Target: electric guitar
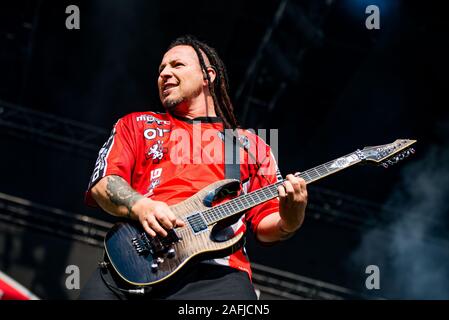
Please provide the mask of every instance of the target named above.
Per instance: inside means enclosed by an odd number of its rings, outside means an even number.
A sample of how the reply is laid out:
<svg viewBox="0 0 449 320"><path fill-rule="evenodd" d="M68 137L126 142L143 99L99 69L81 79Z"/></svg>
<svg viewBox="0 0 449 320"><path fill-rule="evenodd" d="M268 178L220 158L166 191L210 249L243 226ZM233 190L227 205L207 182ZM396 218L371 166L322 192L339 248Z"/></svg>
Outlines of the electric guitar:
<svg viewBox="0 0 449 320"><path fill-rule="evenodd" d="M105 238L105 251L110 264L116 272L124 281L133 286L142 287L151 286L162 283L189 264L200 258L224 256L240 247L242 243L243 233L235 235L230 225L247 210L255 206L270 200L278 196L277 188L283 181L278 182L249 193L236 197L216 205L213 204L230 195L236 195L240 187L240 181L232 179L226 179L211 184L189 198L175 205L169 206L174 214L185 222L186 226L169 230L166 237L157 236L152 238L145 233L139 222L127 221L116 223L107 234ZM369 147L351 153L298 174L306 183L310 183L362 162L369 162L387 167L396 163L415 152L410 146L414 144L416 140L401 139L389 144Z"/></svg>

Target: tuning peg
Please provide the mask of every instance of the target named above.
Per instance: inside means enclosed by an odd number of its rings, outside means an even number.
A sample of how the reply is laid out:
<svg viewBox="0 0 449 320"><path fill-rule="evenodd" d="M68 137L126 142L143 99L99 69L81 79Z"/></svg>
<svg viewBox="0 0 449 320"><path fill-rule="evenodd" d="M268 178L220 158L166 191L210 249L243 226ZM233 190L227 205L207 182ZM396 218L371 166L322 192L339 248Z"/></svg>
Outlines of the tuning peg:
<svg viewBox="0 0 449 320"><path fill-rule="evenodd" d="M382 165L384 168L388 168L389 166L386 162L382 162Z"/></svg>
<svg viewBox="0 0 449 320"><path fill-rule="evenodd" d="M411 154L414 154L415 152L414 148L410 148L409 150Z"/></svg>

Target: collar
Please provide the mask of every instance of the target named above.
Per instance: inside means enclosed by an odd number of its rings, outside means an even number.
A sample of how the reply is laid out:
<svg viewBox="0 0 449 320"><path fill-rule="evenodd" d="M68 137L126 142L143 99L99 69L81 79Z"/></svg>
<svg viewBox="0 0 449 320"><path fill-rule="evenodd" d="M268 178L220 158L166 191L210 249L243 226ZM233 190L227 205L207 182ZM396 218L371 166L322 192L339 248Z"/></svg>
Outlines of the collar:
<svg viewBox="0 0 449 320"><path fill-rule="evenodd" d="M176 115L170 113L171 116L177 119L190 124L193 124L194 121L199 121L203 123L221 123L223 122L221 118L217 116L218 117L208 117L204 116L198 117L192 119Z"/></svg>

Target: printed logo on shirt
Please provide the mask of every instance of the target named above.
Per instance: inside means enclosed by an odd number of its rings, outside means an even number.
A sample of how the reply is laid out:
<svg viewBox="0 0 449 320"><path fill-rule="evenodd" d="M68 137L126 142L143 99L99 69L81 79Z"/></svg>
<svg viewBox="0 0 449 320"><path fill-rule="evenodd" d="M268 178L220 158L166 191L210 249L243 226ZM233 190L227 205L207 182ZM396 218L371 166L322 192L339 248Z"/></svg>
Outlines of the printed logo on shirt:
<svg viewBox="0 0 449 320"><path fill-rule="evenodd" d="M106 170L107 165L107 161L106 159L114 143L114 139L116 132L115 125L114 128L111 133L110 137L108 139L104 144L100 150L96 161L94 170L92 176L90 180L89 189L91 185L92 185L99 179L103 177Z"/></svg>
<svg viewBox="0 0 449 320"><path fill-rule="evenodd" d="M162 168L158 168L153 170L150 172L150 184L148 190L148 194L147 192L146 196L150 196L153 195L154 191L155 188L160 185L161 178L162 172Z"/></svg>
<svg viewBox="0 0 449 320"><path fill-rule="evenodd" d="M137 122L144 121L145 121L149 124L156 122L157 125L169 125L170 123L170 121L166 120L162 120L150 115L142 114L144 115L137 116L136 119Z"/></svg>
<svg viewBox="0 0 449 320"><path fill-rule="evenodd" d="M155 163L160 163L160 161L164 158L168 151L168 148L164 147L162 141L158 141L152 145L146 155L147 160L148 159L152 159L154 164Z"/></svg>
<svg viewBox="0 0 449 320"><path fill-rule="evenodd" d="M150 140L152 140L156 138L162 138L167 133L171 131L169 129L153 128L149 128L144 131L144 135L145 139Z"/></svg>

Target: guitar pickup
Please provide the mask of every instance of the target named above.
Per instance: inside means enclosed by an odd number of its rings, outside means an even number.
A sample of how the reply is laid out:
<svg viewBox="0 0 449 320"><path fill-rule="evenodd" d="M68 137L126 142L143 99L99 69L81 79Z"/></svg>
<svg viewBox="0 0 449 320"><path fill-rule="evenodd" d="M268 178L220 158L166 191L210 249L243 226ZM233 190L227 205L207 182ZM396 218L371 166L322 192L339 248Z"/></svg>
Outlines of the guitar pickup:
<svg viewBox="0 0 449 320"><path fill-rule="evenodd" d="M207 230L207 224L203 217L200 213L196 213L186 217L187 220L194 233L196 234L202 231Z"/></svg>

